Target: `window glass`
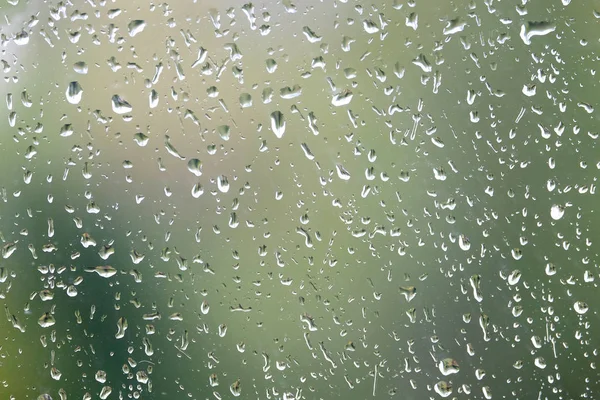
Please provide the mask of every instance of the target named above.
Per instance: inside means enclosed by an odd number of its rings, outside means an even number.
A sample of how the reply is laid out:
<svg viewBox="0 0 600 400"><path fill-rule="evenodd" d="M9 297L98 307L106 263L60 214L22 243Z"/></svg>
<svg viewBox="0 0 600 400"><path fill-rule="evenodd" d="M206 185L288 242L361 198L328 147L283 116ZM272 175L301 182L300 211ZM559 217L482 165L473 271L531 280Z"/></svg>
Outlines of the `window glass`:
<svg viewBox="0 0 600 400"><path fill-rule="evenodd" d="M597 398L600 392L597 367L599 352L597 221L598 131L598 2L544 1L288 0L247 3L227 0L153 2L144 0L6 1L1 4L0 59L3 70L0 148L0 297L6 318L0 318L0 399L288 399L558 399Z"/></svg>

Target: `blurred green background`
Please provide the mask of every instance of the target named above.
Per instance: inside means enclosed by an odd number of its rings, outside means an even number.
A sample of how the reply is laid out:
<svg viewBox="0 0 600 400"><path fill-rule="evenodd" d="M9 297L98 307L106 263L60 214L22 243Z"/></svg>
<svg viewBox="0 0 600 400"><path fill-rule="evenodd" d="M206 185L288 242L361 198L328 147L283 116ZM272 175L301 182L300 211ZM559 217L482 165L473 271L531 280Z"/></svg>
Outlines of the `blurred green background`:
<svg viewBox="0 0 600 400"><path fill-rule="evenodd" d="M253 3L179 0L168 3L106 1L42 2L11 0L2 4L3 121L0 148L2 168L0 294L7 318L0 318L0 399L35 399L46 393L54 399L139 398L225 399L450 398L572 399L598 396L598 268L596 207L598 100L599 1L574 2L412 1L292 1ZM449 375L443 363L458 365ZM128 328L118 336L118 323Z"/></svg>

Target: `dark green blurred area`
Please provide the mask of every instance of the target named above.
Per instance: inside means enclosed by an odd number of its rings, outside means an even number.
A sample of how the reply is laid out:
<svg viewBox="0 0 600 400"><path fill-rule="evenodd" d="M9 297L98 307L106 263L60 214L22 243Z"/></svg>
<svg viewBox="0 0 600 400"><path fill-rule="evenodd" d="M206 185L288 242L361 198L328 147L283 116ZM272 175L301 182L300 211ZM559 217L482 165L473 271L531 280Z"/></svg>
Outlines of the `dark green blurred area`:
<svg viewBox="0 0 600 400"><path fill-rule="evenodd" d="M3 3L2 53L6 107L2 107L0 229L3 251L0 263L0 292L7 318L0 318L0 399L35 399L46 393L54 399L139 398L243 399L440 398L445 387L449 398L569 399L598 397L598 337L596 185L598 173L598 18L599 2L443 2L425 1L256 3L179 1L167 3L89 1L41 3L20 1ZM66 92L73 81L84 90L79 104L69 104ZM285 133L278 139L270 119L278 110L285 121ZM132 111L119 114L111 102L116 95L131 105ZM348 90L353 94L349 104L337 106L332 99ZM117 273L104 279L94 268L110 265ZM440 363L453 361L459 370L446 376ZM56 324L43 328L38 320L48 312ZM187 166L193 158L202 162L198 177ZM296 85L302 88L299 97L281 96ZM116 337L118 321L128 323L123 338ZM149 106L152 89L158 94L158 106ZM252 97L252 107L241 106L247 93Z"/></svg>

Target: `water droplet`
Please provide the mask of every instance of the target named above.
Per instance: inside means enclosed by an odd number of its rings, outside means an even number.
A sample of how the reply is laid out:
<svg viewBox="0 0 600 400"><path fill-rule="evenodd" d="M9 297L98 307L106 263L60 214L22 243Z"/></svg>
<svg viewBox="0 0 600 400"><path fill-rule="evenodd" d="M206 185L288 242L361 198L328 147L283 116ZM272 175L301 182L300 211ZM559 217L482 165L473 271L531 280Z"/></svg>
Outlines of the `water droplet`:
<svg viewBox="0 0 600 400"><path fill-rule="evenodd" d="M517 284L519 281L521 277L521 274L519 270L513 270L509 276L508 277L508 281L509 285L513 286Z"/></svg>
<svg viewBox="0 0 600 400"><path fill-rule="evenodd" d="M439 362L439 369L441 373L445 376L458 373L460 369L458 364L457 361L451 358L445 358Z"/></svg>
<svg viewBox="0 0 600 400"><path fill-rule="evenodd" d="M252 97L250 94L246 93L242 93L239 98L240 106L243 108L247 108L251 107L253 103L252 101Z"/></svg>
<svg viewBox="0 0 600 400"><path fill-rule="evenodd" d="M544 36L550 33L555 31L556 27L555 24L543 21L541 22L536 22L528 21L521 26L520 36L523 41L526 45L531 45L531 39L535 36Z"/></svg>
<svg viewBox="0 0 600 400"><path fill-rule="evenodd" d="M201 184L200 183L196 183L193 187L191 192L193 197L195 198L199 198L204 192L204 190Z"/></svg>
<svg viewBox="0 0 600 400"><path fill-rule="evenodd" d="M29 43L29 33L24 30L22 30L22 31L16 34L14 38L14 43L19 46L21 46L25 45Z"/></svg>
<svg viewBox="0 0 600 400"><path fill-rule="evenodd" d="M274 73L275 72L277 68L277 64L275 60L271 58L270 58L266 60L266 66L267 72L272 73Z"/></svg>
<svg viewBox="0 0 600 400"><path fill-rule="evenodd" d="M66 91L66 95L67 101L71 104L78 104L81 100L83 92L83 90L80 84L76 81L71 81L73 82L70 82Z"/></svg>
<svg viewBox="0 0 600 400"><path fill-rule="evenodd" d="M240 396L241 392L241 386L240 381L239 379L234 382L234 383L230 385L230 392L231 392L233 396L237 397Z"/></svg>
<svg viewBox="0 0 600 400"><path fill-rule="evenodd" d="M114 338L119 339L123 338L128 327L127 319L124 317L120 317L117 322L117 333L116 333Z"/></svg>
<svg viewBox="0 0 600 400"><path fill-rule="evenodd" d="M105 400L109 397L112 392L112 388L109 386L104 386L101 391L99 396L101 400Z"/></svg>
<svg viewBox="0 0 600 400"><path fill-rule="evenodd" d="M133 138L136 143L141 147L143 147L147 145L149 141L149 137L143 133L142 132L138 132L134 134Z"/></svg>
<svg viewBox="0 0 600 400"><path fill-rule="evenodd" d="M98 370L95 374L95 378L97 382L104 384L107 380L107 376L106 372L102 370Z"/></svg>
<svg viewBox="0 0 600 400"><path fill-rule="evenodd" d="M187 166L189 171L193 173L194 175L198 177L202 175L202 162L198 159L194 158L189 160Z"/></svg>
<svg viewBox="0 0 600 400"><path fill-rule="evenodd" d="M553 205L550 212L552 219L556 220L560 220L563 216L565 211L564 207L560 205Z"/></svg>
<svg viewBox="0 0 600 400"><path fill-rule="evenodd" d="M227 193L229 190L229 183L227 177L223 175L220 175L217 180L217 186L219 191L223 193Z"/></svg>
<svg viewBox="0 0 600 400"><path fill-rule="evenodd" d="M7 259L16 251L17 247L16 243L8 243L2 247L2 257L5 259Z"/></svg>
<svg viewBox="0 0 600 400"><path fill-rule="evenodd" d="M283 134L284 136L286 126L286 122L283 114L279 111L274 111L271 115L271 128L277 138L282 138Z"/></svg>
<svg viewBox="0 0 600 400"><path fill-rule="evenodd" d="M448 383L445 381L439 381L434 387L435 392L442 397L447 397L451 395L452 393L452 385Z"/></svg>
<svg viewBox="0 0 600 400"><path fill-rule="evenodd" d="M152 89L152 90L149 95L149 107L151 108L156 108L159 102L159 96L155 89Z"/></svg>
<svg viewBox="0 0 600 400"><path fill-rule="evenodd" d="M462 22L460 18L456 18L448 21L446 26L443 30L443 34L446 35L452 35L456 33L463 32L466 25L466 22Z"/></svg>
<svg viewBox="0 0 600 400"><path fill-rule="evenodd" d="M343 180L348 181L351 177L350 173L347 171L343 165L338 163L337 165L336 163L336 169L338 177Z"/></svg>
<svg viewBox="0 0 600 400"><path fill-rule="evenodd" d="M222 140L228 141L230 138L230 126L228 125L222 125L217 128L217 131Z"/></svg>
<svg viewBox="0 0 600 400"><path fill-rule="evenodd" d="M379 28L376 23L371 20L368 19L363 21L363 27L366 33L371 34L373 34L379 32Z"/></svg>
<svg viewBox="0 0 600 400"><path fill-rule="evenodd" d="M109 265L105 265L103 266L99 266L92 268L86 268L85 270L86 272L95 273L104 278L109 278L115 275L116 275L117 271L115 268Z"/></svg>
<svg viewBox="0 0 600 400"><path fill-rule="evenodd" d="M45 312L38 320L38 324L43 328L47 328L53 326L56 322L54 317L48 312Z"/></svg>
<svg viewBox="0 0 600 400"><path fill-rule="evenodd" d="M574 309L578 314L582 315L588 312L589 308L588 304L584 302L580 301L578 301L574 303L573 307Z"/></svg>
<svg viewBox="0 0 600 400"><path fill-rule="evenodd" d="M139 33L140 33L145 29L146 23L144 20L132 20L128 25L128 32L131 37L135 36Z"/></svg>
<svg viewBox="0 0 600 400"><path fill-rule="evenodd" d="M218 333L220 337L224 337L226 335L227 331L227 325L223 324L220 324L218 328Z"/></svg>
<svg viewBox="0 0 600 400"><path fill-rule="evenodd" d="M310 27L306 26L303 27L303 32L305 36L310 43L315 43L321 41L322 38L319 36L313 31L312 31Z"/></svg>
<svg viewBox="0 0 600 400"><path fill-rule="evenodd" d="M112 108L115 113L119 114L123 114L128 113L132 111L132 106L125 100L120 97L120 96L116 94L112 96Z"/></svg>
<svg viewBox="0 0 600 400"><path fill-rule="evenodd" d="M62 375L61 371L56 368L57 367L52 367L50 371L51 378L57 381L60 380L60 379Z"/></svg>
<svg viewBox="0 0 600 400"><path fill-rule="evenodd" d="M534 363L537 367L541 369L545 369L547 364L544 358L540 356L535 358Z"/></svg>
<svg viewBox="0 0 600 400"><path fill-rule="evenodd" d="M407 302L409 302L414 299L417 293L416 287L412 286L407 286L405 287L400 287L399 289L402 294L403 294Z"/></svg>
<svg viewBox="0 0 600 400"><path fill-rule="evenodd" d="M351 91L350 90L346 90L342 92L334 95L332 99L332 105L337 107L342 106L348 105L351 101L353 97L353 95Z"/></svg>
<svg viewBox="0 0 600 400"><path fill-rule="evenodd" d="M75 72L83 75L88 73L88 67L87 63L83 61L79 61L79 62L74 63L73 68Z"/></svg>
<svg viewBox="0 0 600 400"><path fill-rule="evenodd" d="M461 234L459 237L459 246L463 251L467 251L470 249L471 245L470 241L465 235Z"/></svg>
<svg viewBox="0 0 600 400"><path fill-rule="evenodd" d="M545 267L545 273L549 276L555 275L557 271L556 266L552 263L547 263Z"/></svg>
<svg viewBox="0 0 600 400"><path fill-rule="evenodd" d="M280 90L280 94L281 98L286 99L292 99L301 96L302 92L302 87L299 85L295 85L292 87L285 87L281 89Z"/></svg>

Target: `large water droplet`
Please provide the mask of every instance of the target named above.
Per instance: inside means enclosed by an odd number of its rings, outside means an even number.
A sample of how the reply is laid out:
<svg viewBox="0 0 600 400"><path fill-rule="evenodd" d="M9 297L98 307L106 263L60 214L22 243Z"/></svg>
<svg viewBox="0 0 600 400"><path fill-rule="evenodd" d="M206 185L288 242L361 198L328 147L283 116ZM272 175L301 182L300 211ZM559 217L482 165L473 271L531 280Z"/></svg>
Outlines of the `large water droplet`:
<svg viewBox="0 0 600 400"><path fill-rule="evenodd" d="M80 61L75 63L74 62L73 68L76 73L83 74L87 74L88 70L88 68L87 63L83 62L84 61Z"/></svg>
<svg viewBox="0 0 600 400"><path fill-rule="evenodd" d="M116 94L112 96L112 108L115 113L119 114L123 114L128 113L132 111L132 106L125 100L120 97L120 96Z"/></svg>
<svg viewBox="0 0 600 400"><path fill-rule="evenodd" d="M339 178L343 180L348 181L351 177L350 173L348 172L342 164L336 164L336 171Z"/></svg>
<svg viewBox="0 0 600 400"><path fill-rule="evenodd" d="M271 128L274 133L277 137L277 138L281 138L284 134L285 132L286 124L284 116L280 111L276 111L271 114Z"/></svg>
<svg viewBox="0 0 600 400"><path fill-rule="evenodd" d="M71 104L78 104L81 100L83 92L83 90L80 84L76 81L71 81L73 82L70 82L66 91L66 95L67 101Z"/></svg>
<svg viewBox="0 0 600 400"><path fill-rule="evenodd" d="M336 106L336 107L348 105L351 101L353 96L352 92L348 90L346 90L342 92L334 95L332 99L332 105Z"/></svg>
<svg viewBox="0 0 600 400"><path fill-rule="evenodd" d="M199 159L193 158L188 161L188 170L197 176L201 176L202 174L202 163Z"/></svg>
<svg viewBox="0 0 600 400"><path fill-rule="evenodd" d="M565 211L564 212L564 207L563 207L559 205L553 205L550 212L552 219L556 220L560 220L563 216Z"/></svg>
<svg viewBox="0 0 600 400"><path fill-rule="evenodd" d="M575 302L573 307L574 309L577 313L582 315L586 313L589 309L589 307L587 303L580 301L576 301L578 302Z"/></svg>
<svg viewBox="0 0 600 400"><path fill-rule="evenodd" d="M132 37L140 33L145 29L146 23L144 20L132 20L128 25L128 32L131 37Z"/></svg>
<svg viewBox="0 0 600 400"><path fill-rule="evenodd" d="M521 26L520 36L525 44L530 45L531 43L531 38L535 36L544 36L556 30L556 25L552 23L541 21L543 22L535 22L529 21Z"/></svg>

